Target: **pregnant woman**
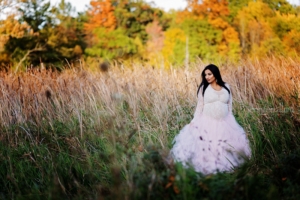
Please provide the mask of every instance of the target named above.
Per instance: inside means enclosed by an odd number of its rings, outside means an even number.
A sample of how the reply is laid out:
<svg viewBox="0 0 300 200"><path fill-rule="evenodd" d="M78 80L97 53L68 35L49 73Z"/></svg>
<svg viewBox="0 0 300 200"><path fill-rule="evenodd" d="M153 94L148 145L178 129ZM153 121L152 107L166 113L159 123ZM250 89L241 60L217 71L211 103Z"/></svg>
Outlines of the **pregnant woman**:
<svg viewBox="0 0 300 200"><path fill-rule="evenodd" d="M183 128L180 132L174 139L174 144L171 150L171 155L176 162L181 162L185 167L189 166L193 167L196 171L205 174L228 171L232 171L233 168L243 163L245 159L251 155L251 151L249 145L245 132L241 126L236 121L232 113L232 93L228 84L223 81L219 70L217 66L210 64L202 71L202 82L197 90L198 100L194 116L191 122Z"/></svg>

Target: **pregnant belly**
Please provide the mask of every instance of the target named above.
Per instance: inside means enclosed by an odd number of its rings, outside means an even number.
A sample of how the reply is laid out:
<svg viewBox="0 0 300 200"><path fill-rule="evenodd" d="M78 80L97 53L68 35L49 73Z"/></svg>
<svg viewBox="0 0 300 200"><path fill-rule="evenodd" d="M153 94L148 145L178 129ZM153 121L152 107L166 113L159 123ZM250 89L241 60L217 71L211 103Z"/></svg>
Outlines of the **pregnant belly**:
<svg viewBox="0 0 300 200"><path fill-rule="evenodd" d="M212 102L214 103L209 103L204 105L203 112L204 115L209 116L216 119L221 119L227 116L228 114L228 104L227 104L220 102Z"/></svg>

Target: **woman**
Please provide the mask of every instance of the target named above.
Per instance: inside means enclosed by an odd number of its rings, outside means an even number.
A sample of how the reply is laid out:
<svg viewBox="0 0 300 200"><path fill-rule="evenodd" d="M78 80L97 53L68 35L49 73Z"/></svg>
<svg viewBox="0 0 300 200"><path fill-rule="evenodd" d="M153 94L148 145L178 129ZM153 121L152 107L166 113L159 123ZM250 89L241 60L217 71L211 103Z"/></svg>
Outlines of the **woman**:
<svg viewBox="0 0 300 200"><path fill-rule="evenodd" d="M202 82L197 90L198 100L197 105L193 120L181 130L174 140L174 145L171 150L171 154L175 161L183 163L184 166L191 166L198 172L202 172L203 174L207 174L226 171L230 171L235 167L241 164L247 156L249 158L251 153L246 135L244 130L236 121L232 113L232 93L228 84L224 82L221 77L220 72L217 66L211 64L206 66L202 73Z"/></svg>

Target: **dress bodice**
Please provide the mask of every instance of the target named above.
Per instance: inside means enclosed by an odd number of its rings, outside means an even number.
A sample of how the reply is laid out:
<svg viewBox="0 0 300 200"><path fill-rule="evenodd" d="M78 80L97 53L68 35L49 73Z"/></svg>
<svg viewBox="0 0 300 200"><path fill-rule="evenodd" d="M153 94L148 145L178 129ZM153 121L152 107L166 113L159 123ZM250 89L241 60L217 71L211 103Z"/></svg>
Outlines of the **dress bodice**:
<svg viewBox="0 0 300 200"><path fill-rule="evenodd" d="M194 117L198 117L202 114L209 116L216 119L221 119L227 116L231 111L232 98L231 93L229 93L223 86L222 89L218 91L218 90L213 89L211 85L208 85L208 86L205 91L204 96L203 98L202 94L202 90L199 92L198 97L198 101L196 111L194 115ZM230 91L230 88L228 84L226 84L226 86Z"/></svg>
<svg viewBox="0 0 300 200"><path fill-rule="evenodd" d="M230 97L228 91L224 88L222 87L221 91L220 89L219 91L212 88L210 84L205 91L204 100L204 105L218 102L226 104L228 104L229 98Z"/></svg>
<svg viewBox="0 0 300 200"><path fill-rule="evenodd" d="M206 90L205 92L204 99L203 114L212 117L216 119L220 119L225 117L226 116L227 116L229 110L228 106L229 100L229 96L230 98L228 91L224 88L223 88L219 91L216 90L211 87L211 85L209 85Z"/></svg>

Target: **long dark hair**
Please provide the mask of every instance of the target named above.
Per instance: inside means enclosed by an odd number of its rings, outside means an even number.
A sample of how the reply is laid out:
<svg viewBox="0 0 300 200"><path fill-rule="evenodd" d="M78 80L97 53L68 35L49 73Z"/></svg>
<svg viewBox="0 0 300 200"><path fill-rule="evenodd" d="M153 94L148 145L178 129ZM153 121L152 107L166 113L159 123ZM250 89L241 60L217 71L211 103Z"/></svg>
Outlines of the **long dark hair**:
<svg viewBox="0 0 300 200"><path fill-rule="evenodd" d="M225 82L222 79L219 69L216 65L212 64L208 64L210 65L207 65L204 69L201 74L202 80L201 84L200 85L198 88L197 93L197 97L201 87L203 86L203 88L202 95L204 96L205 91L209 84L205 78L205 72L207 69L211 71L216 79L218 85L220 85L220 86L225 88L229 93L230 95L230 90L225 86Z"/></svg>

